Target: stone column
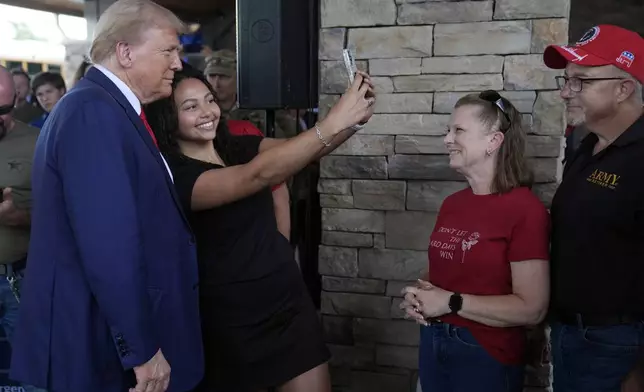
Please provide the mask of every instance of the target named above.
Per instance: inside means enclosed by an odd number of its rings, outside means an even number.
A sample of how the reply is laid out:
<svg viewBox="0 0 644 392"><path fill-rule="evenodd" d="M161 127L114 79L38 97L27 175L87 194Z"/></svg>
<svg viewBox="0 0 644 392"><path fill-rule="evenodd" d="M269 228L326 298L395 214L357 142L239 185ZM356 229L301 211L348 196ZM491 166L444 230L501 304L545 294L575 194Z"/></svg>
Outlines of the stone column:
<svg viewBox="0 0 644 392"><path fill-rule="evenodd" d="M112 4L116 2L116 0L85 0L85 8L84 15L87 21L88 35L88 39L92 40L94 27L98 21L101 14Z"/></svg>
<svg viewBox="0 0 644 392"><path fill-rule="evenodd" d="M414 323L402 320L400 290L427 270L428 240L443 198L467 185L462 177L450 169L442 140L453 105L462 95L487 89L499 90L522 112L529 131L528 152L535 169L537 184L534 191L548 205L558 183L563 140L564 117L554 78L558 73L543 66L541 55L547 43L567 43L569 0L499 0L438 2L431 0L321 0L320 64L321 76L320 110L323 116L347 85L341 54L345 42L354 49L359 68L370 71L380 93L375 114L370 123L331 156L323 158L318 189L322 206L322 244L319 249L319 271L322 276L322 321L333 358L331 362L333 382L339 391L400 392L416 390L418 328ZM529 370L526 382L531 391L542 391L549 386L549 365L544 363Z"/></svg>
<svg viewBox="0 0 644 392"><path fill-rule="evenodd" d="M73 79L78 68L85 57L89 54L90 41L70 41L65 43L66 52L63 69L63 77L68 87L69 88L73 87Z"/></svg>

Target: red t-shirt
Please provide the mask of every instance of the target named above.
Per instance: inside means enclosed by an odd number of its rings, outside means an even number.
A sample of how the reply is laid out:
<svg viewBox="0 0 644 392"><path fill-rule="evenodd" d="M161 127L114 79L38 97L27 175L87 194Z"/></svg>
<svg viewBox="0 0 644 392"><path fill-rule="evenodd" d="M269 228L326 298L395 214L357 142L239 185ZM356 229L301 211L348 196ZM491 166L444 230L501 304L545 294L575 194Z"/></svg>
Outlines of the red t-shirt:
<svg viewBox="0 0 644 392"><path fill-rule="evenodd" d="M229 132L233 135L239 136L246 135L252 135L264 137L263 133L249 121L243 120L228 120L227 124L229 129ZM274 191L281 187L284 183L273 186L272 189Z"/></svg>
<svg viewBox="0 0 644 392"><path fill-rule="evenodd" d="M527 188L517 188L505 194L485 195L474 195L470 187L448 197L441 207L430 241L429 252L429 277L431 282L441 288L462 294L481 295L503 295L512 294L512 283L510 263L536 259L549 260L549 214L538 198ZM455 325L467 327L479 343L497 360L506 364L520 364L524 362L525 342L525 331L523 327L500 328L487 326L452 314L441 317L441 321Z"/></svg>

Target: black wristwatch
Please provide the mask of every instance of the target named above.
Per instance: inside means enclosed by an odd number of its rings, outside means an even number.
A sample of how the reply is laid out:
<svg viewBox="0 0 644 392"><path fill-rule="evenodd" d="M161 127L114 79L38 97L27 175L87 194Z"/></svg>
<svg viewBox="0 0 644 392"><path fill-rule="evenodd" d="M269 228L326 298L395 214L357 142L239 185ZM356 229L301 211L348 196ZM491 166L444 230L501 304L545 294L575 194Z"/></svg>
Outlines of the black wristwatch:
<svg viewBox="0 0 644 392"><path fill-rule="evenodd" d="M457 313L461 310L463 302L463 299L460 293L454 293L450 296L449 303L449 307L451 311L452 315Z"/></svg>

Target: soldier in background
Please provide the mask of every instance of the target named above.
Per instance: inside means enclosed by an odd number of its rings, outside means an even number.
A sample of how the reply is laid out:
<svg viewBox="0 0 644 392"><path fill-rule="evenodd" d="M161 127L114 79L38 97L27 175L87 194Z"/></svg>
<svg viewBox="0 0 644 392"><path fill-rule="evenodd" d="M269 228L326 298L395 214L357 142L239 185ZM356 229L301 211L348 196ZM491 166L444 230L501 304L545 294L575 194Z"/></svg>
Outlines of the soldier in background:
<svg viewBox="0 0 644 392"><path fill-rule="evenodd" d="M15 107L12 114L13 118L26 124L28 124L44 115L44 111L40 106L32 94L31 83L31 76L25 71L19 68L11 70L11 72L16 91L16 100Z"/></svg>
<svg viewBox="0 0 644 392"><path fill-rule="evenodd" d="M32 200L31 177L32 159L39 131L14 118L16 96L20 94L14 86L17 73L0 66L0 310L0 326L4 332L11 347L14 343L14 336L19 309L20 287L24 277L31 230L31 216ZM22 385L25 392L44 391L33 386ZM30 105L23 95L23 105Z"/></svg>
<svg viewBox="0 0 644 392"><path fill-rule="evenodd" d="M267 130L266 111L260 110L239 109L237 101L237 57L234 51L227 49L223 49L214 52L206 61L206 65L204 70L204 74L213 87L217 95L217 101L222 110L222 114L228 119L235 120L244 120L252 122L265 136ZM277 110L275 113L275 138L293 137L297 135L298 120L288 110Z"/></svg>

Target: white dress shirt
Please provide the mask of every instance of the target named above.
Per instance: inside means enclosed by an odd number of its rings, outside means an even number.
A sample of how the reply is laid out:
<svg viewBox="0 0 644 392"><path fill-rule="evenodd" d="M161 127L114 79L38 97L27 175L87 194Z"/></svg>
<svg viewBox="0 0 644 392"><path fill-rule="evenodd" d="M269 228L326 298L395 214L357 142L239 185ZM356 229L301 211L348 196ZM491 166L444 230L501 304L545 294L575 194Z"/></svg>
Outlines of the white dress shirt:
<svg viewBox="0 0 644 392"><path fill-rule="evenodd" d="M125 97L139 116L141 115L142 107L140 102L131 89L120 79L114 74L110 71L101 65L95 64L94 67L101 72L108 78L112 81ZM167 163L162 154L160 154L163 161L170 177L173 182L173 176L171 171Z"/></svg>

